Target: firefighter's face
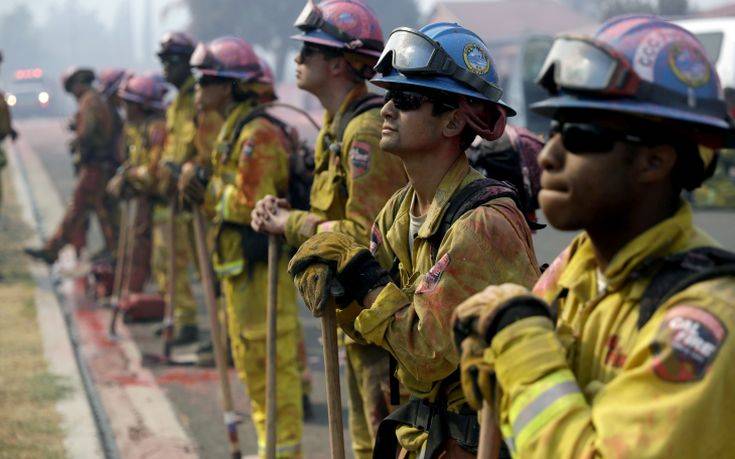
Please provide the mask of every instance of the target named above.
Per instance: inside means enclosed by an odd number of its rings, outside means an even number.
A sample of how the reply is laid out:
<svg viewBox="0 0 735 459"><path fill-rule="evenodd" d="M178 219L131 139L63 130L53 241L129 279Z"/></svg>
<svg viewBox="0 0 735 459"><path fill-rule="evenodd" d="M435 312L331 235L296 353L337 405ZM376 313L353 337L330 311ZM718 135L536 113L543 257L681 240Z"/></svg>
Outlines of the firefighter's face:
<svg viewBox="0 0 735 459"><path fill-rule="evenodd" d="M330 65L334 57L326 53L324 49L305 42L295 59L296 67L296 82L298 87L303 90L313 93L317 93L328 85L331 73Z"/></svg>
<svg viewBox="0 0 735 459"><path fill-rule="evenodd" d="M226 106L229 101L231 94L231 84L227 82L211 80L203 78L198 81L195 92L195 103L198 109L204 111L215 110L220 110Z"/></svg>

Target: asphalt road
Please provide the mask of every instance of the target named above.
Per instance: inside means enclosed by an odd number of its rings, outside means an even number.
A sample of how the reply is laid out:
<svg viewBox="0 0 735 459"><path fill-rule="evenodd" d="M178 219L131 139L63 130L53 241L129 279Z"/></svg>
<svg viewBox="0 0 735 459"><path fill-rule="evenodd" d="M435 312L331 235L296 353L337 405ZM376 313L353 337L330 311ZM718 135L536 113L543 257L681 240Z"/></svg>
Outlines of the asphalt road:
<svg viewBox="0 0 735 459"><path fill-rule="evenodd" d="M218 384L214 370L189 367L176 368L154 365L150 367L172 403L181 423L197 443L201 457L227 457L226 437L221 422L222 416L219 406ZM66 147L68 135L65 129L65 121L60 119L29 119L16 122L20 133L37 153L50 174L63 201L67 202L73 188L74 177ZM314 378L312 395L315 417L304 425L303 447L304 456L308 458L328 457L328 436L325 392L319 326L318 321L308 316L302 307L302 322L306 340L309 365ZM696 223L717 239L727 248L735 250L735 212L709 211L697 211L695 217ZM533 236L538 259L541 263L550 262L574 237L573 233L557 231L549 227ZM244 454L256 454L257 446L254 429L247 415L249 407L243 387L233 372L230 373L237 409L246 414L239 434ZM141 351L153 354L161 352L161 340L153 336L154 324L131 324L130 328ZM206 336L208 332L206 312L202 303L200 289L193 278L200 306L200 323ZM93 223L89 252L94 252L101 244L98 231ZM185 357L193 352L193 347L178 350L179 356ZM343 386L343 406L348 406Z"/></svg>

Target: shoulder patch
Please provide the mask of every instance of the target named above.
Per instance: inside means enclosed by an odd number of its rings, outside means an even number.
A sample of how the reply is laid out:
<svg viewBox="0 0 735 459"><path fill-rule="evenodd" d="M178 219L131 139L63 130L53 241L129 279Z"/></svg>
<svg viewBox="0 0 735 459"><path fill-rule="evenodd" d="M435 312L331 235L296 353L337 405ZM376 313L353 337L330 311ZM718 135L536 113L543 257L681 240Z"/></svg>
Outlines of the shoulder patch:
<svg viewBox="0 0 735 459"><path fill-rule="evenodd" d="M369 143L360 141L354 141L349 152L349 157L351 165L351 174L353 178L357 178L363 175L367 172L369 165L372 147Z"/></svg>
<svg viewBox="0 0 735 459"><path fill-rule="evenodd" d="M418 287L415 292L415 294L422 294L427 293L433 290L441 279L443 273L447 268L451 260L449 253L446 253L423 277Z"/></svg>
<svg viewBox="0 0 735 459"><path fill-rule="evenodd" d="M370 244L369 248L372 255L375 255L377 252L377 250L382 243L383 239L382 235L377 225L373 223L371 231Z"/></svg>
<svg viewBox="0 0 735 459"><path fill-rule="evenodd" d="M252 138L244 142L241 148L239 162L241 163L251 158L253 154L255 143Z"/></svg>
<svg viewBox="0 0 735 459"><path fill-rule="evenodd" d="M657 376L666 381L675 382L689 382L703 379L716 356L727 335L727 330L721 320L710 312L696 306L682 305L673 308L667 312L655 338L650 347L654 360L653 370Z"/></svg>

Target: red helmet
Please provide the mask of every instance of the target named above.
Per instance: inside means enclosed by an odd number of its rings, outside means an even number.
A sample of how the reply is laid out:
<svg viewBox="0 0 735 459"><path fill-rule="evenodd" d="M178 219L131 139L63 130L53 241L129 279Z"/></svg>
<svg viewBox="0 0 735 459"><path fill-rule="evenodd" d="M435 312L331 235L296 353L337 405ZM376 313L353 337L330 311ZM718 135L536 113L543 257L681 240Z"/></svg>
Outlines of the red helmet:
<svg viewBox="0 0 735 459"><path fill-rule="evenodd" d="M161 39L159 43L159 49L156 54L161 58L170 55L182 55L188 57L193 53L195 46L195 41L190 35L184 32L167 32Z"/></svg>
<svg viewBox="0 0 735 459"><path fill-rule="evenodd" d="M261 76L257 79L258 83L272 85L275 83L275 79L274 74L272 69L266 60L259 56L259 64L261 68L262 72Z"/></svg>
<svg viewBox="0 0 735 459"><path fill-rule="evenodd" d="M73 66L66 69L61 76L61 82L66 92L71 92L71 87L73 82L78 80L90 84L95 80L95 72L90 68L86 68Z"/></svg>
<svg viewBox="0 0 735 459"><path fill-rule="evenodd" d="M293 25L301 30L301 34L292 36L293 39L345 50L378 58L381 54L384 46L382 30L378 20L373 11L360 0L327 0L317 5L312 0L308 0L306 6Z"/></svg>
<svg viewBox="0 0 735 459"><path fill-rule="evenodd" d="M150 109L161 110L165 109L164 97L168 89L163 82L163 79L156 75L135 75L126 79L121 85L118 91L118 96L123 100L140 104L144 107Z"/></svg>
<svg viewBox="0 0 735 459"><path fill-rule="evenodd" d="M251 45L239 37L228 36L216 39L207 44L199 43L191 57L190 64L203 75L239 80L243 82L251 82L261 77L263 73L258 58Z"/></svg>
<svg viewBox="0 0 735 459"><path fill-rule="evenodd" d="M108 68L101 70L99 76L99 80L101 92L105 95L109 96L116 93L120 85L125 78L127 73L125 69L115 68Z"/></svg>

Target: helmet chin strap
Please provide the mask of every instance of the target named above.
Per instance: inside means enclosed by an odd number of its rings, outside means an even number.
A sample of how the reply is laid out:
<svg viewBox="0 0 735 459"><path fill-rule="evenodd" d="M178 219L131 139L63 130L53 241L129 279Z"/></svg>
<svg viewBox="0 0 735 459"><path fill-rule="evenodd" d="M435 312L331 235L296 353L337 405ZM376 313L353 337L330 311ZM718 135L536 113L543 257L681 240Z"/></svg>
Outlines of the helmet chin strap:
<svg viewBox="0 0 735 459"><path fill-rule="evenodd" d="M493 104L470 104L464 95L459 98L459 109L467 124L481 137L490 141L498 139L502 134L505 128L506 122L506 112L503 107Z"/></svg>

